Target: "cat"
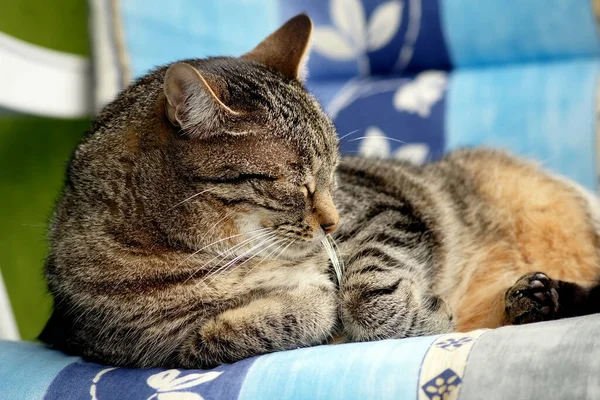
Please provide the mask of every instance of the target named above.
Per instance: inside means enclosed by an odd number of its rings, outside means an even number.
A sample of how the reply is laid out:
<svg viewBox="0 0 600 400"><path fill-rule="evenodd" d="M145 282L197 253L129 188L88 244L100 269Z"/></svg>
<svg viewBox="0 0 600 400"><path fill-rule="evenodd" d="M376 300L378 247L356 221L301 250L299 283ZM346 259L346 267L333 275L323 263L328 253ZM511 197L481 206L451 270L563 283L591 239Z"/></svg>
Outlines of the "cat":
<svg viewBox="0 0 600 400"><path fill-rule="evenodd" d="M423 167L397 161L339 157L338 137L331 121L302 85L313 22L305 15L295 16L244 56L188 60L161 67L136 81L102 111L73 154L49 230L49 252L44 270L54 302L53 314L39 338L56 348L100 363L134 367L208 368L265 353L327 343L333 340L362 341L406 337L541 321L599 312L600 238L600 208L597 200L574 184L545 172L533 164L492 149L459 150Z"/></svg>

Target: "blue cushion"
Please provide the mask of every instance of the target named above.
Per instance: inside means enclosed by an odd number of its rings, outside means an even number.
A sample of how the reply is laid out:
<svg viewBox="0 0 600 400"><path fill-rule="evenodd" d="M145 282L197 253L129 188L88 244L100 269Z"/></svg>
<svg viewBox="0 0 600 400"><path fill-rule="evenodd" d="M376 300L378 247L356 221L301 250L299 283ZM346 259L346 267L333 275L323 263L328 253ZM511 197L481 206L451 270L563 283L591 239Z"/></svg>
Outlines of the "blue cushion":
<svg viewBox="0 0 600 400"><path fill-rule="evenodd" d="M600 333L600 315L514 327L396 340L323 346L276 353L252 358L211 370L153 369L116 368L83 361L76 357L68 357L37 344L20 342L0 342L0 399L28 399L68 400L90 398L99 400L112 399L230 399L363 399L367 398L413 400L451 399L536 399L559 398L597 399L600 394L600 348L596 343Z"/></svg>
<svg viewBox="0 0 600 400"><path fill-rule="evenodd" d="M185 58L204 57L214 55L239 55L249 50L285 20L301 12L307 12L315 22L314 50L309 66L313 79L320 79L415 72L431 69L447 70L454 66L466 67L600 56L600 44L591 1L569 0L522 0L517 3L495 0L488 1L472 0L451 1L429 0L230 0L210 1L171 0L167 6L159 0L121 0L117 21L121 21L123 42L133 77L141 76L154 66Z"/></svg>
<svg viewBox="0 0 600 400"><path fill-rule="evenodd" d="M115 76L139 77L155 66L183 58L216 55L239 55L249 50L284 20L300 12L306 12L313 18L315 25L308 86L332 117L340 134L342 154L382 157L395 157L419 163L435 159L457 147L482 145L499 147L542 162L549 169L571 178L591 190L597 190L596 124L596 103L600 56L600 41L591 2L575 0L523 0L516 4L501 1L375 0L241 0L205 1L172 0L167 8L158 0L122 0L116 20L121 22L122 46L115 46L111 36L98 35L98 40L107 40L113 56L120 58ZM107 84L100 74L99 87ZM100 63L103 74L108 63Z"/></svg>
<svg viewBox="0 0 600 400"><path fill-rule="evenodd" d="M436 159L446 152L456 148L477 145L494 146L541 162L544 167L573 179L591 190L597 190L596 149L596 103L598 74L600 70L600 59L582 59L553 63L516 65L481 69L460 69L449 72L441 71L425 71L415 75L404 75L395 77L354 79L348 82L330 81L314 81L309 83L309 89L317 95L334 121L340 135L342 152L347 155L357 155L400 158L419 163Z"/></svg>

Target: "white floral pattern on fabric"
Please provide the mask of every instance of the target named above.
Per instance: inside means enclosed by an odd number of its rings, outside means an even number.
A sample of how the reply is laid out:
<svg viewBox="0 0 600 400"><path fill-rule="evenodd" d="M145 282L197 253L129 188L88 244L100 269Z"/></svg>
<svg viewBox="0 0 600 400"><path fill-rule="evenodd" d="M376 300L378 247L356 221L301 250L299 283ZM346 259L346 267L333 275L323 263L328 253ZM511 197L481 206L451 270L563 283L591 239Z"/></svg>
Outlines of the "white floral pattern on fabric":
<svg viewBox="0 0 600 400"><path fill-rule="evenodd" d="M379 5L373 12L368 22L363 5L359 0L330 0L330 13L334 27L326 26L316 27L313 34L313 46L314 50L329 58L344 61L356 59L358 63L360 73L367 76L370 72L370 66L367 53L381 49L389 43L398 31L402 20L403 4L400 0L390 0Z"/></svg>
<svg viewBox="0 0 600 400"><path fill-rule="evenodd" d="M366 133L359 145L359 154L366 157L379 158L393 158L417 164L422 164L426 160L429 153L429 149L427 145L423 143L413 143L403 144L392 152L390 142L396 140L387 136L381 129L375 126L371 126L366 129Z"/></svg>
<svg viewBox="0 0 600 400"><path fill-rule="evenodd" d="M103 369L96 374L92 381L92 385L90 386L90 390L89 392L92 400L98 400L97 395L97 385L102 376L107 373L114 370L119 369L116 367L111 367Z"/></svg>
<svg viewBox="0 0 600 400"><path fill-rule="evenodd" d="M181 390L193 387L215 379L222 373L214 371L203 373L191 373L178 378L182 371L171 369L150 376L146 381L148 385L158 392L151 396L148 400L156 398L159 400L172 400L176 399L191 400L203 400L203 397L198 394Z"/></svg>
<svg viewBox="0 0 600 400"><path fill-rule="evenodd" d="M378 6L374 11L369 21L367 31L367 50L372 51L383 48L386 44L390 42L400 26L400 23L402 19L403 3L399 1L389 1Z"/></svg>
<svg viewBox="0 0 600 400"><path fill-rule="evenodd" d="M387 136L378 127L372 126L366 129L366 133L360 142L358 150L360 155L362 156L374 158L389 158L391 151L391 147Z"/></svg>
<svg viewBox="0 0 600 400"><path fill-rule="evenodd" d="M413 81L402 86L396 91L393 99L394 107L399 111L403 111L411 113L415 113L424 118L429 117L433 106L442 99L445 90L447 86L447 73L442 71L424 71L417 75Z"/></svg>
<svg viewBox="0 0 600 400"><path fill-rule="evenodd" d="M397 159L410 162L414 164L423 164L427 159L429 152L429 147L424 143L409 143L403 145L394 151L394 158Z"/></svg>

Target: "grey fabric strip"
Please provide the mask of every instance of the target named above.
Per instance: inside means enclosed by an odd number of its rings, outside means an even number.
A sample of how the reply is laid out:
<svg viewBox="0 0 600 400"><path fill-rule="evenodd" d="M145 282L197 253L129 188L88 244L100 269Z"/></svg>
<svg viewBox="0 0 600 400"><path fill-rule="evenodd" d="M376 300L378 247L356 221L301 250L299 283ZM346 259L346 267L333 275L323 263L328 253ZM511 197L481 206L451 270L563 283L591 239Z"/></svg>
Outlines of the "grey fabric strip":
<svg viewBox="0 0 600 400"><path fill-rule="evenodd" d="M471 351L459 396L460 400L500 399L523 400L548 399L600 399L600 314L590 316L521 326L504 327L486 333L480 338Z"/></svg>

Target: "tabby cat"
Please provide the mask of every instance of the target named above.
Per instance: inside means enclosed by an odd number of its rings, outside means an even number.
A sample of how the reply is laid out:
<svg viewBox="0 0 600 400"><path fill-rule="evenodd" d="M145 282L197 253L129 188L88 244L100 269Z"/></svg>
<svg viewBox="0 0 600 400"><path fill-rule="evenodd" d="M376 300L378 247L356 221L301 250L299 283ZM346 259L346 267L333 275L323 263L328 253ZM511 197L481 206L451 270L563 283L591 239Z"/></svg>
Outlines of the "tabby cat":
<svg viewBox="0 0 600 400"><path fill-rule="evenodd" d="M394 161L339 157L337 132L316 101L306 91L301 83L312 27L310 19L303 14L288 21L250 52L238 58L223 57L182 61L158 69L138 80L103 110L69 162L65 185L50 226L50 249L45 270L55 309L40 338L56 348L108 364L141 367L205 368L268 352L326 343L336 337L353 342L397 338L555 319L600 311L600 288L594 283L600 275L600 207L597 201L575 185L506 154L489 150L459 150L432 164L417 166Z"/></svg>

